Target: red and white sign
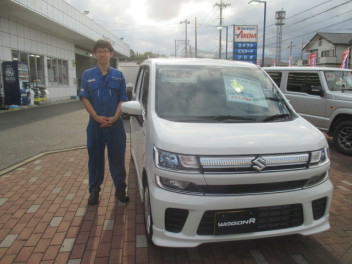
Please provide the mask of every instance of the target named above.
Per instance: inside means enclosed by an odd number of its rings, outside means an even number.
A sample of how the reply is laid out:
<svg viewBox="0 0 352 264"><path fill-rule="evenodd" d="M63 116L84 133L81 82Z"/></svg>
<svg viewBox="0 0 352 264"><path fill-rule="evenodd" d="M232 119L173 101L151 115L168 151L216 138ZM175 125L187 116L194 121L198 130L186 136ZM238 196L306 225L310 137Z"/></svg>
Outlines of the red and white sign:
<svg viewBox="0 0 352 264"><path fill-rule="evenodd" d="M315 53L311 53L309 56L309 66L316 66L316 64L317 54Z"/></svg>
<svg viewBox="0 0 352 264"><path fill-rule="evenodd" d="M292 63L293 59L291 55L289 58L289 66L292 66Z"/></svg>
<svg viewBox="0 0 352 264"><path fill-rule="evenodd" d="M258 32L257 34L258 26L254 25L235 25L234 28L234 42L257 42Z"/></svg>
<svg viewBox="0 0 352 264"><path fill-rule="evenodd" d="M342 60L340 66L340 68L348 68L348 65L349 51L350 53L349 48L347 48L344 52L342 56Z"/></svg>

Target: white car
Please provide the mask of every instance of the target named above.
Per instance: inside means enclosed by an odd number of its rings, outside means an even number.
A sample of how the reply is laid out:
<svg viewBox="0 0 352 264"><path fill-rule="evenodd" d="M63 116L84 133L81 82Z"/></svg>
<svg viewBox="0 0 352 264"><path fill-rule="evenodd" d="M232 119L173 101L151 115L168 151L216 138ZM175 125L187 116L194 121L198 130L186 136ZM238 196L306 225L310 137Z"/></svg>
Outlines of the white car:
<svg viewBox="0 0 352 264"><path fill-rule="evenodd" d="M320 131L296 113L269 77L258 67L252 64L230 61L203 59L150 59L141 64L132 101L122 104L122 111L131 115L131 151L137 174L140 193L145 206L145 223L147 239L156 245L170 247L195 247L202 243L251 239L293 234L309 235L329 229L329 211L333 189L328 172L330 164L326 138Z"/></svg>

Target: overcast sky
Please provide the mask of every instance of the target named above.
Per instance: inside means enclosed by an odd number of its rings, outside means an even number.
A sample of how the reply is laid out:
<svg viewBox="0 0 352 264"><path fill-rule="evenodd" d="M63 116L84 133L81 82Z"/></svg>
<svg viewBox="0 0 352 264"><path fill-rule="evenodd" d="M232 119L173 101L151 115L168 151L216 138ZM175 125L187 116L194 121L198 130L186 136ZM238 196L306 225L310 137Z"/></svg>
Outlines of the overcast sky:
<svg viewBox="0 0 352 264"><path fill-rule="evenodd" d="M184 46L181 42L185 40L185 23L179 24L186 19L191 22L187 26L187 37L190 42L191 48L194 49L195 43L195 18L197 18L197 48L209 54L219 54L219 30L216 28L219 24L220 13L219 8L220 0L98 0L65 0L79 11L89 11L88 17L104 27L123 40L136 52L142 52L150 51L168 56L175 56L175 45L177 55L181 55L184 51ZM266 42L265 53L266 57L275 57L277 29L275 15L276 11L286 10L286 18L282 33L282 60L287 61L289 56L291 40L293 45L292 52L294 57L300 57L302 45L312 38L316 32L335 32L352 33L352 0L266 0ZM258 25L259 32L258 51L258 57L261 58L264 12L264 4L255 5L248 5L249 0L222 0L222 4L230 4L223 8L223 25L228 25L228 51L232 51L233 25ZM222 48L225 52L226 31L225 28L222 32Z"/></svg>

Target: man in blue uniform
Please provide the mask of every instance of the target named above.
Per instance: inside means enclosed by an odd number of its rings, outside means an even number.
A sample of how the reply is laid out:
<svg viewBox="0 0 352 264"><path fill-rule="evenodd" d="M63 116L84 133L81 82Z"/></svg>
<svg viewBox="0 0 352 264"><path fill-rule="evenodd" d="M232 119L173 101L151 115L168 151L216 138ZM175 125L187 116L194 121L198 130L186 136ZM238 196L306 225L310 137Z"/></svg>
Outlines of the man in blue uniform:
<svg viewBox="0 0 352 264"><path fill-rule="evenodd" d="M124 77L122 73L116 69L110 67L110 59L113 54L113 48L110 42L101 38L95 44L92 51L97 59L97 67L84 71L81 80L80 97L85 108L90 116L87 128L87 146L89 158L88 164L89 174L89 189L90 195L88 201L90 205L98 204L99 198L100 187L104 180L105 146L107 146L108 159L110 171L116 190L115 194L122 203L130 201L126 195L126 183L125 158L126 136L123 121L121 117L121 104L128 100L126 90L126 86Z"/></svg>

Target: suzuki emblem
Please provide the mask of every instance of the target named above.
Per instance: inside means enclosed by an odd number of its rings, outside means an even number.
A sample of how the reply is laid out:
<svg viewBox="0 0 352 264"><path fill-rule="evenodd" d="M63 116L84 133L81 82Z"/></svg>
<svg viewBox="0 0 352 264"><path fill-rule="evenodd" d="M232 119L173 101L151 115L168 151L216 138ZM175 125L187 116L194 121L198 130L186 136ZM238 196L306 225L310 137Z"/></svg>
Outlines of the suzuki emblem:
<svg viewBox="0 0 352 264"><path fill-rule="evenodd" d="M251 161L252 165L252 166L255 170L259 172L263 170L263 168L264 170L266 166L265 165L266 161L262 158L261 157L257 157L257 158Z"/></svg>

